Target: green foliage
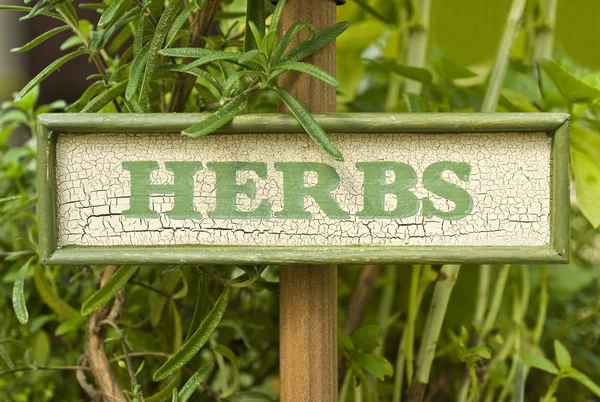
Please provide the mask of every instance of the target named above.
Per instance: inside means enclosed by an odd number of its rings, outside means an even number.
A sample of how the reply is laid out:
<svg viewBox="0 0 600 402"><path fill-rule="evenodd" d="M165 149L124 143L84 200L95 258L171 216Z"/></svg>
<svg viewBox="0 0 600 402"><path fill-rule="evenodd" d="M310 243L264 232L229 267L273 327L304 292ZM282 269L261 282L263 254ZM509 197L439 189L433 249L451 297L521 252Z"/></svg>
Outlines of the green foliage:
<svg viewBox="0 0 600 402"><path fill-rule="evenodd" d="M571 113L571 163L575 192L572 214L572 263L565 267L462 267L446 313L429 380L430 400L584 400L600 395L600 354L597 350L600 294L598 245L600 220L600 73L582 67L557 50L555 60L533 58L541 22L548 28L535 1L530 4L504 70L493 75L490 66L466 66L455 62L431 43L425 65L413 65L404 51L415 28L427 30L415 13L420 1L357 0L337 9L341 22L318 32L307 22L297 21L278 39L276 32L286 1L280 0L275 8L258 1L222 1L214 20L200 32L197 28L208 2L106 0L79 6L95 12L97 18L81 19L71 1L31 1L31 6L0 6L0 10L22 15L27 19L52 17L59 25L13 51L25 52L64 32L71 33L59 49L66 50L0 109L0 401L80 401L88 398L70 367L85 363L88 314L99 308L113 309L119 289L126 289L126 299L115 322L120 331L106 325L104 345L117 381L132 402L143 391L146 401L275 401L278 397L278 272L275 266L123 267L98 290L100 267L42 267L37 260L35 205L36 116L54 110L101 113L206 112L182 134L192 136L208 135L243 112L276 112L278 100L286 105L319 148L338 161L344 157L303 105L277 83L287 70L309 75L339 89L339 111L400 112L471 112L480 111L491 86L499 91L498 101L487 106L500 112L567 111ZM422 342L431 291L441 266L421 267L412 279L410 267L398 266L380 272L360 328L351 334L339 333L340 352L343 356L341 402L371 401L394 402L414 384L420 363L413 351ZM69 105L59 101L38 107L39 84L71 59L84 55L97 70L79 100ZM338 79L303 60L338 38ZM339 269L340 317L346 317L348 297L356 286L360 267L344 266ZM121 334L139 384L134 386L128 371ZM419 94L403 91L407 78L423 85ZM478 291L479 281L487 276L487 300ZM480 321L474 318L480 305L484 305ZM305 40L289 46L301 34Z"/></svg>

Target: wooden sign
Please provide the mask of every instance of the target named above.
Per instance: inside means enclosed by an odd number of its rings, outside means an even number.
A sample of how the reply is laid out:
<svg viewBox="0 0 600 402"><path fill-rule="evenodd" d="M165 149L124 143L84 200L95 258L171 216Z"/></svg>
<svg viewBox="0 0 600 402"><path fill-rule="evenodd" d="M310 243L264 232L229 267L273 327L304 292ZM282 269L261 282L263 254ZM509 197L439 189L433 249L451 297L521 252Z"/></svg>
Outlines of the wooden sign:
<svg viewBox="0 0 600 402"><path fill-rule="evenodd" d="M178 132L201 119L202 115L90 115L52 114L39 117L39 166L41 254L47 264L240 263L307 263L564 262L568 259L569 171L568 115L559 114L335 114L316 117L343 154L345 161L335 161L323 153L290 115L242 115L215 134L198 138L184 137Z"/></svg>

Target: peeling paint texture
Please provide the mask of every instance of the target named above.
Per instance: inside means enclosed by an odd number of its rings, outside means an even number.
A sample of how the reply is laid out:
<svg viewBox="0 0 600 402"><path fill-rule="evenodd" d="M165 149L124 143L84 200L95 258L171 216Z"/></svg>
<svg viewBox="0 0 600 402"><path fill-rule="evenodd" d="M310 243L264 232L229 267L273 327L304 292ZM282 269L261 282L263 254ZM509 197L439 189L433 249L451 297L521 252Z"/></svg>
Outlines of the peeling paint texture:
<svg viewBox="0 0 600 402"><path fill-rule="evenodd" d="M69 245L105 246L110 245L275 245L279 246L312 245L459 246L541 246L550 242L550 191L551 139L544 133L418 134L365 134L355 133L331 134L347 161L338 163L324 155L306 134L285 134L221 134L194 139L175 134L60 134L57 144L57 187L58 247ZM410 164L418 174L419 180L412 191L420 199L429 196L438 210L449 211L455 207L452 202L429 193L423 186L421 179L424 168L437 161L468 162L472 167L469 181L462 181L451 172L445 172L443 178L464 188L473 198L473 211L461 220L444 220L435 216L427 219L420 214L404 219L362 219L353 215L363 207L363 174L354 166L357 161L395 161ZM129 208L130 173L121 167L122 161L158 160L160 168L151 174L151 184L172 184L174 175L165 168L164 161L201 161L204 167L195 174L194 206L203 216L199 219L169 219L165 213L173 207L173 195L153 195L149 206L161 215L155 219L126 218L121 213ZM340 176L340 186L331 193L342 209L350 213L350 218L329 219L311 197L305 197L305 209L313 214L313 219L277 219L273 214L282 209L282 173L274 169L273 162L320 162L333 166ZM206 168L206 163L215 161L261 161L267 163L267 179L261 179L253 172L238 172L238 183L243 183L249 178L256 181L257 192L254 200L238 193L237 208L241 211L253 210L263 198L272 202L270 219L211 219L206 214L215 208L215 172ZM394 195L386 195L386 208L393 209L397 203ZM314 183L315 176L306 174L305 184Z"/></svg>

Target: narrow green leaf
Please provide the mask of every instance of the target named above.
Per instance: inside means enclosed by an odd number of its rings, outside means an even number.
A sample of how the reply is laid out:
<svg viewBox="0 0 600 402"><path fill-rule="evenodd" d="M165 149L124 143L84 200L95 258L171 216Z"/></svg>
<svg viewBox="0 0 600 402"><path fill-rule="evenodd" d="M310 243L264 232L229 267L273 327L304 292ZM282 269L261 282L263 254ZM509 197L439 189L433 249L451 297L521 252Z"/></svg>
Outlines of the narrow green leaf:
<svg viewBox="0 0 600 402"><path fill-rule="evenodd" d="M181 389L178 394L179 402L187 402L191 397L198 386L207 379L214 367L214 365L211 361L202 366L199 370L195 372Z"/></svg>
<svg viewBox="0 0 600 402"><path fill-rule="evenodd" d="M278 64L281 57L295 36L304 28L309 29L309 36L307 40L311 40L313 37L315 32L313 26L306 22L296 22L286 31L277 45L270 59L272 64L274 65Z"/></svg>
<svg viewBox="0 0 600 402"><path fill-rule="evenodd" d="M28 14L20 18L19 21L30 19L34 17L41 11L48 11L52 5L52 4L48 5L48 1L46 0L40 0L33 6L35 7L31 8Z"/></svg>
<svg viewBox="0 0 600 402"><path fill-rule="evenodd" d="M593 101L600 97L600 90L586 84L568 72L554 61L549 59L545 59L538 62L540 66L546 73L558 88L566 100L570 103L585 103Z"/></svg>
<svg viewBox="0 0 600 402"><path fill-rule="evenodd" d="M29 316L26 305L24 291L24 283L26 274L29 267L31 263L35 257L31 257L19 270L13 288L12 302L15 313L18 320L22 325L27 324Z"/></svg>
<svg viewBox="0 0 600 402"><path fill-rule="evenodd" d="M589 153L581 151L571 146L571 165L575 180L575 184L577 203L581 211L587 220L596 228L600 226L600 197L597 195L600 194L600 165L597 159L594 159Z"/></svg>
<svg viewBox="0 0 600 402"><path fill-rule="evenodd" d="M34 273L34 282L36 290L40 297L47 306L64 321L71 321L78 318L81 319L81 315L65 301L57 295L51 287L46 278L44 268L39 264L35 266Z"/></svg>
<svg viewBox="0 0 600 402"><path fill-rule="evenodd" d="M175 14L180 8L183 0L170 0L161 17L156 27L155 33L150 44L145 71L142 80L139 99L142 104L147 104L148 94L158 55L159 50L162 48L171 23Z"/></svg>
<svg viewBox="0 0 600 402"><path fill-rule="evenodd" d="M291 62L300 61L312 55L324 47L347 29L349 25L348 22L340 22L318 32L311 38L301 43L282 56L282 62Z"/></svg>
<svg viewBox="0 0 600 402"><path fill-rule="evenodd" d="M555 365L550 360L543 356L536 354L528 354L523 357L523 363L528 366L536 368L554 375L558 375L559 371Z"/></svg>
<svg viewBox="0 0 600 402"><path fill-rule="evenodd" d="M247 100L247 95L241 94L232 99L231 101L223 106L199 123L193 125L182 131L182 134L192 137L197 137L209 134L220 128L232 120L237 115L241 113L245 108Z"/></svg>
<svg viewBox="0 0 600 402"><path fill-rule="evenodd" d="M9 11L30 12L32 8L31 7L23 6L4 5L0 5L0 11L2 10ZM62 21L62 17L59 15L55 13L51 12L41 12L38 14L42 15L57 19Z"/></svg>
<svg viewBox="0 0 600 402"><path fill-rule="evenodd" d="M219 94L222 94L223 88L220 82L211 74L199 68L191 68L187 65L183 64L175 64L173 65L169 65L159 66L155 71L167 71L180 72L190 74L195 76L204 80L216 89Z"/></svg>
<svg viewBox="0 0 600 402"><path fill-rule="evenodd" d="M122 266L108 279L108 281L89 298L83 303L81 313L84 316L88 315L93 311L101 307L114 297L118 293L120 289L124 287L131 277L134 275L138 268L137 266Z"/></svg>
<svg viewBox="0 0 600 402"><path fill-rule="evenodd" d="M138 22L135 33L134 37L133 50L133 54L134 58L138 56L141 51L143 47L144 31L146 16L142 13Z"/></svg>
<svg viewBox="0 0 600 402"><path fill-rule="evenodd" d="M83 39L78 36L74 35L65 40L60 46L60 50L63 51L72 48L76 46L80 46L84 44Z"/></svg>
<svg viewBox="0 0 600 402"><path fill-rule="evenodd" d="M15 97L15 102L17 102L21 99L30 91L56 70L64 64L69 61L77 57L88 53L88 50L82 49L68 54L56 60L49 65L44 69L29 82Z"/></svg>
<svg viewBox="0 0 600 402"><path fill-rule="evenodd" d="M244 55L243 53L227 52L219 50L215 50L202 48L167 48L159 51L159 54L172 57L193 58L203 59L205 58L213 59L216 61L237 60Z"/></svg>
<svg viewBox="0 0 600 402"><path fill-rule="evenodd" d="M260 72L256 71L248 70L241 70L243 71L238 71L228 77L227 81L225 83L223 91L223 95L226 97L230 97L233 92L234 94L237 84L241 84L243 86L244 83L243 78L249 76L255 76L260 75L264 76L264 74Z"/></svg>
<svg viewBox="0 0 600 402"><path fill-rule="evenodd" d="M257 49L263 50L263 42L262 37L264 37L265 31L265 0L247 0L246 9L246 26L243 51L247 51Z"/></svg>
<svg viewBox="0 0 600 402"><path fill-rule="evenodd" d="M178 395L177 390L176 388L172 388L172 402L179 402L179 398Z"/></svg>
<svg viewBox="0 0 600 402"><path fill-rule="evenodd" d="M66 107L64 111L71 112L77 112L81 110L90 99L101 91L105 88L104 81L96 81L87 88L79 99L72 104Z"/></svg>
<svg viewBox="0 0 600 402"><path fill-rule="evenodd" d="M302 106L300 102L293 97L290 93L281 87L275 86L274 88L283 102L289 109L296 119L302 126L308 134L323 151L338 161L343 161L343 157L339 149L335 146L326 133L318 124L308 111Z"/></svg>
<svg viewBox="0 0 600 402"><path fill-rule="evenodd" d="M277 31L283 10L286 0L279 0L272 14L271 23L269 29L271 31Z"/></svg>
<svg viewBox="0 0 600 402"><path fill-rule="evenodd" d="M256 25L253 21L248 21L248 25L252 34L254 42L255 42L257 48L262 51L263 49L263 40L261 34L260 34Z"/></svg>
<svg viewBox="0 0 600 402"><path fill-rule="evenodd" d="M4 227L8 222L16 217L20 214L29 211L31 214L31 209L37 202L38 198L39 197L35 196L19 204L4 211L2 215L0 215L0 227ZM8 159L5 153L2 159L3 163Z"/></svg>
<svg viewBox="0 0 600 402"><path fill-rule="evenodd" d="M100 17L98 24L98 28L104 28L110 24L118 13L119 9L123 6L126 0L113 0L109 7L104 10Z"/></svg>
<svg viewBox="0 0 600 402"><path fill-rule="evenodd" d="M307 74L324 82L335 87L339 87L340 85L336 78L315 66L311 64L307 63L299 62L294 62L290 63L286 63L277 65L273 70L284 70L282 71L291 70L301 72Z"/></svg>
<svg viewBox="0 0 600 402"><path fill-rule="evenodd" d="M143 107L142 106L136 98L132 98L130 101L124 100L125 104L131 113L146 113L149 111Z"/></svg>
<svg viewBox="0 0 600 402"><path fill-rule="evenodd" d="M226 399L230 397L238 390L239 386L239 373L238 360L236 356L231 349L226 346L219 344L215 349L216 353L217 352L226 358L231 362L232 374L232 382L228 389L223 391L220 396L221 398Z"/></svg>
<svg viewBox="0 0 600 402"><path fill-rule="evenodd" d="M176 353L155 372L153 376L153 381L160 381L166 378L176 372L193 358L211 337L221 319L229 301L230 288L227 286L220 296L210 312L195 332Z"/></svg>
<svg viewBox="0 0 600 402"><path fill-rule="evenodd" d="M561 369L572 366L572 361L571 356L569 352L563 344L556 338L554 341L554 347L555 355L558 365Z"/></svg>
<svg viewBox="0 0 600 402"><path fill-rule="evenodd" d="M572 379L583 385L587 388L596 396L600 397L600 386L593 382L588 376L581 372L571 367L567 367L564 371L565 371L567 376Z"/></svg>
<svg viewBox="0 0 600 402"><path fill-rule="evenodd" d="M117 84L113 87L107 89L103 92L90 101L81 111L81 113L94 113L99 111L106 105L111 102L119 96L123 95L126 89L127 83L127 79Z"/></svg>
<svg viewBox="0 0 600 402"><path fill-rule="evenodd" d="M165 46L166 47L170 46L176 36L181 28L187 20L190 15L197 7L195 3L190 1L190 4L181 11L175 18L173 22L170 27L166 37Z"/></svg>
<svg viewBox="0 0 600 402"><path fill-rule="evenodd" d="M144 72L147 61L150 46L146 45L139 53L133 60L130 67L129 78L126 89L125 96L126 100L129 101L136 95L141 85Z"/></svg>
<svg viewBox="0 0 600 402"><path fill-rule="evenodd" d="M176 391L179 386L181 382L182 376L182 372L177 372L169 381L164 387L154 394L149 396L145 396L145 402L164 402L168 400L169 396L173 397L172 396L172 390Z"/></svg>
<svg viewBox="0 0 600 402"><path fill-rule="evenodd" d="M368 354L358 351L354 351L351 355L352 360L361 368L366 371L374 375L381 381L384 381L385 376L391 377L393 374L393 368L389 361L383 357L376 355Z"/></svg>
<svg viewBox="0 0 600 402"><path fill-rule="evenodd" d="M11 49L10 52L24 52L30 50L34 48L48 39L60 33L72 29L67 25L63 26L57 27L46 32L24 45L20 47Z"/></svg>
<svg viewBox="0 0 600 402"><path fill-rule="evenodd" d="M14 370L15 368L14 364L8 353L2 344L0 342L0 358L4 361L7 366L9 370Z"/></svg>
<svg viewBox="0 0 600 402"><path fill-rule="evenodd" d="M407 65L399 64L393 61L389 61L385 63L385 68L391 72L424 84L431 84L433 79L431 72L424 68L413 67Z"/></svg>
<svg viewBox="0 0 600 402"><path fill-rule="evenodd" d="M445 81L452 81L458 79L475 77L477 75L466 67L462 65L456 63L446 58L442 58L435 61L434 64L438 71Z"/></svg>

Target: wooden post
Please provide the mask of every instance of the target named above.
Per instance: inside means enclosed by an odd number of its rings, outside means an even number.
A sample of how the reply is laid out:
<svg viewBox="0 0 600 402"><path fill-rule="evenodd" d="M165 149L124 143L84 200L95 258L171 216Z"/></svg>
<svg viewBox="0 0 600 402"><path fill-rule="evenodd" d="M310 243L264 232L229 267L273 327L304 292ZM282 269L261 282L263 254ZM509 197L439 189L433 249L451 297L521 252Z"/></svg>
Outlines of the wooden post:
<svg viewBox="0 0 600 402"><path fill-rule="evenodd" d="M333 265L282 265L280 272L280 352L281 402L334 402L338 400L337 385L337 267ZM281 76L280 84L295 96L313 113L336 112L336 92L334 88L304 74L290 73ZM280 35L296 22L303 21L310 22L318 31L336 23L336 1L328 0L287 0L280 24ZM330 44L306 61L315 65L335 76L336 68L335 43ZM293 44L305 39L304 35L298 38ZM281 106L281 111L287 111L285 107Z"/></svg>

